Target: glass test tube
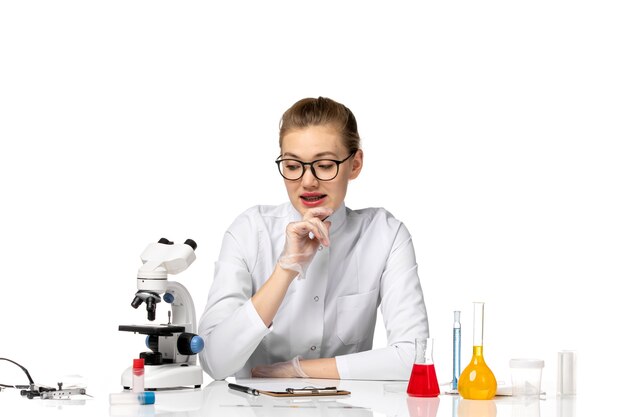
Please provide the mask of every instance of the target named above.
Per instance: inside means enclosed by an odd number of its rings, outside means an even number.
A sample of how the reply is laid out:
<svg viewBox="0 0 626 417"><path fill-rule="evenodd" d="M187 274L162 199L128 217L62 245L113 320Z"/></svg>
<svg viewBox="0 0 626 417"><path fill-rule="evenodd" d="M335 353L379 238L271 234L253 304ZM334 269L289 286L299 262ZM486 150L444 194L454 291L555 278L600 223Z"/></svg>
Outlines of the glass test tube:
<svg viewBox="0 0 626 417"><path fill-rule="evenodd" d="M458 387L458 381L460 376L461 368L460 360L461 350L461 334L460 311L454 311L453 338L453 370L452 389L457 391Z"/></svg>

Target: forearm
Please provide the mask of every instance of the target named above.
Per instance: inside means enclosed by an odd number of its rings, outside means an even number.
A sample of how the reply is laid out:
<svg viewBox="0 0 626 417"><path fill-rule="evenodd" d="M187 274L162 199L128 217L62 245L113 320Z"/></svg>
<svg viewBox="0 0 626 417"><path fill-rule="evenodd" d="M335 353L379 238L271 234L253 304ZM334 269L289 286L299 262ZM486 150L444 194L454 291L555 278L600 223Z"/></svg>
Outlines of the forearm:
<svg viewBox="0 0 626 417"><path fill-rule="evenodd" d="M335 358L319 358L321 359L300 360L300 365L302 369L308 376L312 378L333 379L339 379L339 374L337 369L336 362Z"/></svg>
<svg viewBox="0 0 626 417"><path fill-rule="evenodd" d="M253 306L267 327L270 326L280 306L291 283L297 274L297 272L286 270L277 265L272 274L256 293L251 298Z"/></svg>
<svg viewBox="0 0 626 417"><path fill-rule="evenodd" d="M346 355L338 356L336 360L339 378L344 379L373 380L408 380L410 376L414 357L414 347L412 343L399 343L384 348L360 352Z"/></svg>

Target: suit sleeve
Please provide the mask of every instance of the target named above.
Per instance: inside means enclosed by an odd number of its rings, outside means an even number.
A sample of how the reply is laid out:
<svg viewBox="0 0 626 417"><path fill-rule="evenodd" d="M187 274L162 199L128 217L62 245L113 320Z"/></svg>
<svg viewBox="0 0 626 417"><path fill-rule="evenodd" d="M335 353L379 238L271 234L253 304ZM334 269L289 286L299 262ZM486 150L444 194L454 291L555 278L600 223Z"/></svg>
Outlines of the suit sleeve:
<svg viewBox="0 0 626 417"><path fill-rule="evenodd" d="M205 347L200 356L201 367L213 378L217 380L233 375L243 367L261 341L272 330L265 325L252 304L251 299L253 289L249 263L246 259L243 246L238 242L236 228L231 227L224 237L219 258L215 265L214 280L209 293L206 307L199 321L199 335L205 340ZM255 231L247 236L255 236Z"/></svg>
<svg viewBox="0 0 626 417"><path fill-rule="evenodd" d="M335 357L341 379L386 380L409 380L414 357L414 338L426 338L429 334L427 313L417 269L417 265L411 237L405 226L401 224L396 235L381 278L380 291L381 302L380 306L386 330L388 343L387 347Z"/></svg>

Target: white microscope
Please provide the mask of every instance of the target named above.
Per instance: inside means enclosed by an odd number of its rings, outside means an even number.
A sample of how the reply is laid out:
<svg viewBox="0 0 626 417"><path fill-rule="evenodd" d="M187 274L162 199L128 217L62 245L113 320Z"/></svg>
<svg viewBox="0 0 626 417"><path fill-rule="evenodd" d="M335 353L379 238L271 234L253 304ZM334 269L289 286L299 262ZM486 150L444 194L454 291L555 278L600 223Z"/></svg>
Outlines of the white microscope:
<svg viewBox="0 0 626 417"><path fill-rule="evenodd" d="M155 320L156 306L161 300L160 294L164 294L162 300L171 305L171 316L168 324L156 325L120 325L118 330L146 334L146 345L150 350L139 355L145 362L144 390L154 390L187 387L199 388L203 380L203 371L196 363L196 356L204 347L204 340L197 335L195 309L191 295L184 286L177 282L168 280L168 274L176 274L185 270L196 259L195 252L197 244L189 238L182 244L176 244L162 237L157 243L149 244L141 255L143 265L139 270L137 276L137 291L131 305L135 309L145 302L149 322ZM131 389L133 375L131 366L122 373L121 384L126 389Z"/></svg>

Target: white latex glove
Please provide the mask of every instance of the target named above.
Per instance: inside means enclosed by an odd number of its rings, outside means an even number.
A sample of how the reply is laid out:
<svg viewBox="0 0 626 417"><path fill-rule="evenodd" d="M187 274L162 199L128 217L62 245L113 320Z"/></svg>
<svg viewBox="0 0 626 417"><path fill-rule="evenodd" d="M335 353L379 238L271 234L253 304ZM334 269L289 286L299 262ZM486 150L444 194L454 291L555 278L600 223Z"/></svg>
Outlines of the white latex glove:
<svg viewBox="0 0 626 417"><path fill-rule="evenodd" d="M308 376L301 368L298 355L289 361L276 363L271 365L261 365L251 369L252 377L265 378L307 378Z"/></svg>
<svg viewBox="0 0 626 417"><path fill-rule="evenodd" d="M278 264L284 269L290 270L298 272L300 279L305 278L306 271L318 250L320 244L326 246L330 246L329 233L329 229L332 223L324 220L334 212L329 208L319 207L308 210L304 215L301 221L289 223L286 230L286 235L285 246L278 260Z"/></svg>

